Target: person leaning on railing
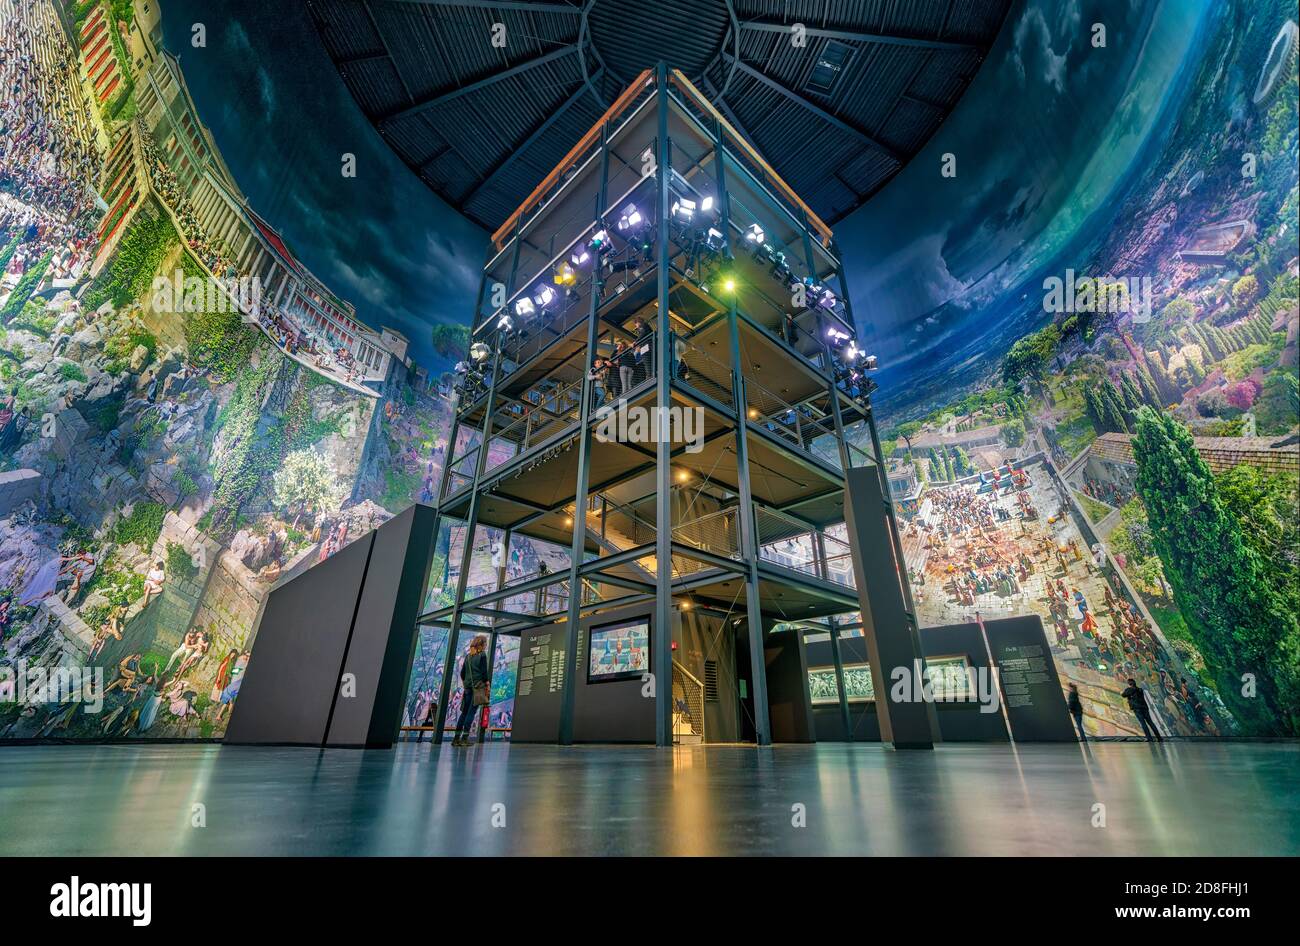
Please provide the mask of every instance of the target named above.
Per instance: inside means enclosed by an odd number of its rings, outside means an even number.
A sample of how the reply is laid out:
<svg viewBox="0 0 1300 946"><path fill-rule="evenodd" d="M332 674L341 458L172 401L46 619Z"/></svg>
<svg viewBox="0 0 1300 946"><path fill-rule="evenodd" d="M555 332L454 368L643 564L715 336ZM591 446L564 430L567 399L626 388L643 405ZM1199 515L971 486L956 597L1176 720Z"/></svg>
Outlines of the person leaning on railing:
<svg viewBox="0 0 1300 946"><path fill-rule="evenodd" d="M650 352L648 341L652 330L643 318L637 317L632 322L630 327L633 337L630 358L633 369L633 385L639 384L648 377L648 372L645 366L646 359Z"/></svg>
<svg viewBox="0 0 1300 946"><path fill-rule="evenodd" d="M587 377L593 384L594 401L598 405L603 405L607 398L607 389L610 364L608 360L598 355L593 361L592 368Z"/></svg>

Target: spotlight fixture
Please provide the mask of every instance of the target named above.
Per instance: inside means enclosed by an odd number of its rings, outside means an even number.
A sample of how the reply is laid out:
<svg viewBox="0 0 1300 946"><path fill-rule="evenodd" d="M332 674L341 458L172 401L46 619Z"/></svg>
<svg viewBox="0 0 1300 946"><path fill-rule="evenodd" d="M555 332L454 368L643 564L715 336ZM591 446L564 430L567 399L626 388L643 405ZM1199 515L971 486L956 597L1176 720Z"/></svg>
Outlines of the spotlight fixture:
<svg viewBox="0 0 1300 946"><path fill-rule="evenodd" d="M689 223L694 217L697 207L696 201L683 197L674 201L671 207L672 215L685 223Z"/></svg>
<svg viewBox="0 0 1300 946"><path fill-rule="evenodd" d="M706 233L704 241L705 245L711 250L717 251L722 249L724 245L724 236L722 232L715 227L709 227Z"/></svg>
<svg viewBox="0 0 1300 946"><path fill-rule="evenodd" d="M712 212L714 205L714 198L711 196L705 196L700 200L699 208L702 213L708 213Z"/></svg>
<svg viewBox="0 0 1300 946"><path fill-rule="evenodd" d="M576 281L576 273L572 266L567 262L561 262L554 271L553 280L556 285L567 286L573 285Z"/></svg>
<svg viewBox="0 0 1300 946"><path fill-rule="evenodd" d="M862 367L868 370L877 370L878 366L878 360L876 355L867 355L862 362Z"/></svg>
<svg viewBox="0 0 1300 946"><path fill-rule="evenodd" d="M837 348L842 346L844 342L848 341L851 337L849 334L842 332L833 326L828 326L826 332L826 336L833 346Z"/></svg>
<svg viewBox="0 0 1300 946"><path fill-rule="evenodd" d="M617 228L621 231L627 232L636 229L643 222L644 218L634 204L629 204L624 210L617 223Z"/></svg>
<svg viewBox="0 0 1300 946"><path fill-rule="evenodd" d="M577 267L585 265L590 260L590 254L587 248L581 247L577 247L571 254L569 259L572 266Z"/></svg>
<svg viewBox="0 0 1300 946"><path fill-rule="evenodd" d="M514 322L511 316L507 313L503 313L499 316L496 327L498 331L508 334L514 330Z"/></svg>
<svg viewBox="0 0 1300 946"><path fill-rule="evenodd" d="M785 281L790 275L790 270L786 255L783 251L775 251L771 256L771 273L775 278Z"/></svg>
<svg viewBox="0 0 1300 946"><path fill-rule="evenodd" d="M532 300L525 296L519 299L515 302L514 309L516 315L522 317L527 317L533 315L536 310Z"/></svg>
<svg viewBox="0 0 1300 946"><path fill-rule="evenodd" d="M765 236L765 232L759 224L754 223L745 231L745 240L752 244L760 245L764 242Z"/></svg>
<svg viewBox="0 0 1300 946"><path fill-rule="evenodd" d="M731 293L735 291L736 287L736 282L734 277L728 276L723 279L723 288L726 292Z"/></svg>
<svg viewBox="0 0 1300 946"><path fill-rule="evenodd" d="M588 244L588 248L593 252L602 253L608 250L609 246L609 239L607 231L602 228L595 233ZM587 258L584 253L583 258Z"/></svg>
<svg viewBox="0 0 1300 946"><path fill-rule="evenodd" d="M476 362L483 363L490 355L490 347L485 343L480 341L472 344L469 349L469 356Z"/></svg>
<svg viewBox="0 0 1300 946"><path fill-rule="evenodd" d="M533 301L539 306L544 308L552 303L556 297L556 293L550 286L540 285L534 289L533 296Z"/></svg>

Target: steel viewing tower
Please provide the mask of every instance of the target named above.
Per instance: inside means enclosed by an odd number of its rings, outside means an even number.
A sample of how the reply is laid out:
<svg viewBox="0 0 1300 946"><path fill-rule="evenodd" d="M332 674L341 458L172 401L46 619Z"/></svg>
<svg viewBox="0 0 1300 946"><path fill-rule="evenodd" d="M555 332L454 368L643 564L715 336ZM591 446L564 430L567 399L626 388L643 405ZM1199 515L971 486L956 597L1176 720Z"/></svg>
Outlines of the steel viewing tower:
<svg viewBox="0 0 1300 946"><path fill-rule="evenodd" d="M862 627L871 636L873 608L859 594L846 523L846 482L855 470L868 469L880 508L876 520L888 582L915 639L914 616L870 403L872 356L858 349L842 263L829 229L680 71L662 65L641 74L493 235L475 309L469 358L459 366L458 396L437 503L439 521L453 526L448 587L432 589L418 624L449 631L435 739L441 741L457 651L468 633L514 636L546 624L556 633L564 683L557 741L574 742L574 695L583 659L579 629L586 619L636 603L648 607L656 745L703 738L706 719L716 741L772 742L764 647L774 633L830 632L839 672L838 632ZM526 537L569 549L569 567L511 573L499 556L489 580L475 580L470 558L485 529L505 548ZM703 707L732 691L736 710ZM656 429L638 428L638 417L661 421ZM849 714L840 671L840 710Z"/></svg>

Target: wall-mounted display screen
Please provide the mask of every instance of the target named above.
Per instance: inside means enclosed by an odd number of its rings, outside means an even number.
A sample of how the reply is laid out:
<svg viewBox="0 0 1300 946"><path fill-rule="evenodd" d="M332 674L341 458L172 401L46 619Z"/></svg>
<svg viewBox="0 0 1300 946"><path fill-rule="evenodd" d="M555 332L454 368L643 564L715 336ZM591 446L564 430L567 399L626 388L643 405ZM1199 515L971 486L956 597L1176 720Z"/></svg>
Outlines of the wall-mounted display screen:
<svg viewBox="0 0 1300 946"><path fill-rule="evenodd" d="M587 683L606 682L640 677L649 670L649 647L650 627L648 621L641 619L593 628L590 635Z"/></svg>
<svg viewBox="0 0 1300 946"><path fill-rule="evenodd" d="M971 678L968 671L969 663L965 656L945 656L943 657L927 657L925 662L934 700L944 702L963 702L976 700L976 695L971 686Z"/></svg>
<svg viewBox="0 0 1300 946"><path fill-rule="evenodd" d="M865 663L845 664L843 671L847 698L850 703L874 701L874 688L869 664ZM814 705L839 703L834 666L810 668L808 673L811 701Z"/></svg>

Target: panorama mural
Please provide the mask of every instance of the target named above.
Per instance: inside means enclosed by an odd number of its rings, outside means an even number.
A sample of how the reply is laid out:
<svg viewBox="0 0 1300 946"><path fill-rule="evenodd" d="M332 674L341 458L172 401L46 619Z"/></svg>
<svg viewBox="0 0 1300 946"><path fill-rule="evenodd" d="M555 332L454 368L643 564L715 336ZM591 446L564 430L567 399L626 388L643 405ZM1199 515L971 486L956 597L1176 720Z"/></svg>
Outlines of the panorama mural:
<svg viewBox="0 0 1300 946"><path fill-rule="evenodd" d="M863 338L881 357L877 402L918 610L927 626L1030 612L1042 615L1062 677L1080 684L1089 733L1133 736L1141 732L1120 693L1131 676L1149 692L1162 731L1185 736L1296 734L1300 726L1300 555L1297 551L1297 32L1294 6L1278 0L1222 3L1027 1L1012 8L1005 31L962 102L920 158L838 230ZM401 315L397 329L369 323L331 287L360 267L331 260L324 281L290 247L305 225L284 199L285 233L251 206L201 118L181 68L130 0L0 0L0 727L0 738L218 738L237 698L258 610L269 590L436 489L448 430L450 379L439 372L464 350L464 332ZM481 534L469 562L471 587L566 565L566 550ZM445 659L445 633L425 629L412 676L406 722L426 723ZM495 651L490 727L509 730L517 643L503 638ZM429 603L446 602L461 563L447 560L461 539L444 527ZM238 107L273 111L274 79ZM369 224L352 235L378 246ZM248 115L217 116L234 128Z"/></svg>
<svg viewBox="0 0 1300 946"><path fill-rule="evenodd" d="M892 487L906 511L904 544L918 610L926 627L1030 612L1042 616L1062 678L1079 684L1090 734L1141 735L1122 692L1132 677L1146 690L1161 730L1182 736L1300 733L1300 549L1298 545L1297 248L1297 33L1295 6L1286 2L1105 4L1080 1L1015 6L998 45L956 112L914 164L836 234L864 252L856 279L858 317L882 354L881 405ZM987 103L1019 102L990 134Z"/></svg>

